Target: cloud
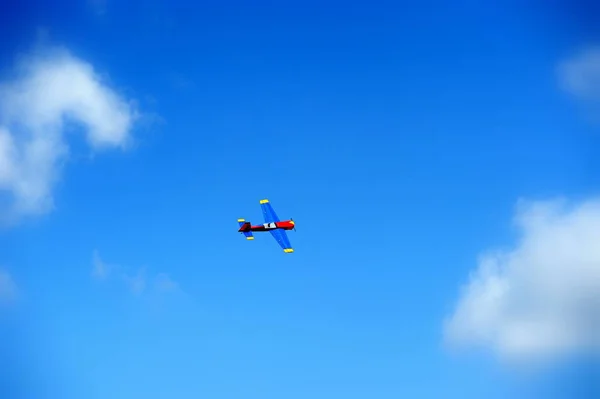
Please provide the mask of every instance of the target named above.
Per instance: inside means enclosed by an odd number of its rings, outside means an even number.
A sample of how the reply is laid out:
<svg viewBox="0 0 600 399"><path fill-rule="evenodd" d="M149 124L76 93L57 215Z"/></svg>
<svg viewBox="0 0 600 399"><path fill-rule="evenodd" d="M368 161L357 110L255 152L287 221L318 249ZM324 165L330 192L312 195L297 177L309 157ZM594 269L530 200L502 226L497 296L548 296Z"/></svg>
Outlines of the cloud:
<svg viewBox="0 0 600 399"><path fill-rule="evenodd" d="M84 132L88 143L94 151L109 148L124 148L128 145L133 124L137 117L134 107L107 85L90 64L73 56L66 49L49 49L22 57L16 67L11 79L0 83L0 217L4 222L16 220L24 215L37 215L50 211L53 207L52 189L60 177L60 171L70 151L65 137L68 130L80 130Z"/></svg>
<svg viewBox="0 0 600 399"><path fill-rule="evenodd" d="M123 275L123 279L127 284L131 292L137 295L141 295L144 291L146 287L146 277L145 268L140 268L135 276L131 276L125 273Z"/></svg>
<svg viewBox="0 0 600 399"><path fill-rule="evenodd" d="M88 0L89 5L95 13L99 16L105 15L107 11L107 6L108 0Z"/></svg>
<svg viewBox="0 0 600 399"><path fill-rule="evenodd" d="M572 58L564 62L559 65L559 77L562 88L575 97L581 100L598 102L596 101L600 101L600 46L591 46L580 52Z"/></svg>
<svg viewBox="0 0 600 399"><path fill-rule="evenodd" d="M168 274L163 273L159 273L155 278L155 287L157 291L166 293L167 292L174 292L179 290L179 285L170 278Z"/></svg>
<svg viewBox="0 0 600 399"><path fill-rule="evenodd" d="M169 81L171 85L174 89L183 91L191 89L194 87L194 82L183 74L179 73L172 73L168 75Z"/></svg>
<svg viewBox="0 0 600 399"><path fill-rule="evenodd" d="M464 289L453 314L445 321L445 338L451 343L461 345L481 345L489 347L503 358L527 360L554 358L567 355L600 354L600 199L593 199L576 204L561 200L542 202L520 202L515 222L522 232L520 240L513 250L489 252L480 258L479 266Z"/></svg>
<svg viewBox="0 0 600 399"><path fill-rule="evenodd" d="M92 276L99 280L108 280L110 276L126 286L131 293L135 295L141 295L149 291L158 294L165 294L179 292L181 291L178 283L171 279L169 275L165 273L157 273L150 279L148 278L146 268L140 267L134 275L129 270L117 265L109 264L102 259L97 251L94 251L92 257ZM147 283L151 280L152 284Z"/></svg>
<svg viewBox="0 0 600 399"><path fill-rule="evenodd" d="M0 303L5 304L10 302L16 298L17 294L17 287L12 277L9 272L3 269L0 269Z"/></svg>
<svg viewBox="0 0 600 399"><path fill-rule="evenodd" d="M103 280L107 278L113 266L106 263L101 259L97 250L93 251L93 262L92 260L93 266L92 274L95 278Z"/></svg>

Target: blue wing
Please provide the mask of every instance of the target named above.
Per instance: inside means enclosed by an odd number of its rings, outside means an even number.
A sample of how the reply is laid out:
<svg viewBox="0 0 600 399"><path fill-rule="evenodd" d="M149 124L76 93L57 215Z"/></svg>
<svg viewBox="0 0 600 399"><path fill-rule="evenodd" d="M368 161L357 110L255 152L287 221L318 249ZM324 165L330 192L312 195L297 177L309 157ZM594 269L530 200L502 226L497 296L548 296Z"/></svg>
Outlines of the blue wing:
<svg viewBox="0 0 600 399"><path fill-rule="evenodd" d="M275 239L283 249L285 253L289 253L293 252L293 248L292 248L285 230L280 229L276 229L274 230L270 230L270 232Z"/></svg>
<svg viewBox="0 0 600 399"><path fill-rule="evenodd" d="M293 248L292 248L285 230L279 229L271 230L269 231L275 239L287 254L293 252ZM279 222L280 220L276 214L268 199L262 199L260 203L265 222L268 223Z"/></svg>
<svg viewBox="0 0 600 399"><path fill-rule="evenodd" d="M264 218L265 223L279 222L280 220L276 214L270 203L268 199L264 199L260 201L260 203L261 207Z"/></svg>

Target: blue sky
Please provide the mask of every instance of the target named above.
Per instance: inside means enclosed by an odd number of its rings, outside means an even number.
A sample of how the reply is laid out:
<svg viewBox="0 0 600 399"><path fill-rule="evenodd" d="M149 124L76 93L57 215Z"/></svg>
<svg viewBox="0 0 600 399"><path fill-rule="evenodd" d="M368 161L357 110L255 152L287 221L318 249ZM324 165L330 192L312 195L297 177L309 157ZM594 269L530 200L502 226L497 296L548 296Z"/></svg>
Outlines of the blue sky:
<svg viewBox="0 0 600 399"><path fill-rule="evenodd" d="M461 290L487 250L519 251L556 228L546 220L598 220L596 207L583 205L584 218L562 210L537 211L537 202L564 197L593 205L598 174L593 160L597 127L588 116L596 103L576 90L579 62L561 76L561 66L594 44L595 34L576 18L586 11L527 5L482 6L469 1L453 7L434 2L420 6L385 3L304 3L300 6L219 1L193 6L163 2L66 2L51 7L41 1L4 7L0 22L0 64L2 83L24 82L4 91L1 125L17 143L27 143L28 132L51 143L48 158L19 158L0 166L0 185L14 202L4 213L15 217L0 233L0 259L8 300L1 313L0 389L17 398L112 398L384 398L411 397L502 398L550 391L559 396L586 375L557 370L551 386L548 375L524 376L497 359L494 352L508 348L490 338L481 352L455 352L445 344L444 322L460 307ZM268 197L281 218L294 217L298 231L288 233L296 252L285 255L270 235L248 242L237 231L237 217L261 223L259 201ZM498 322L467 324L492 308L467 307L460 324L489 338L503 329ZM506 270L534 271L551 263L524 256L525 260L503 264ZM522 214L522 231L513 222L522 198L535 203ZM34 54L29 73L14 74L23 54ZM573 329L573 342L584 342L589 326ZM28 182L42 194L34 199L18 182ZM586 225L561 237L592 231ZM567 254L554 271L572 263ZM508 313L498 310L498 320L509 322ZM600 255L588 248L593 263ZM59 157L61 144L70 150ZM61 122L66 115L77 123Z"/></svg>

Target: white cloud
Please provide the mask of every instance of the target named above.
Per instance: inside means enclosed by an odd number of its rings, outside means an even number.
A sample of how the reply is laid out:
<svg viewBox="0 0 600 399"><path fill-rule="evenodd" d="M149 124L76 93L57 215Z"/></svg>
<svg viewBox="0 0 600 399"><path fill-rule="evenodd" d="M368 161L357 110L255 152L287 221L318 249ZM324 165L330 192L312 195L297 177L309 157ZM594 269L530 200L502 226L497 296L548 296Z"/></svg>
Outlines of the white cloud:
<svg viewBox="0 0 600 399"><path fill-rule="evenodd" d="M590 47L582 51L572 58L564 62L559 65L559 73L562 87L568 92L580 99L598 101L600 100L600 46L595 47Z"/></svg>
<svg viewBox="0 0 600 399"><path fill-rule="evenodd" d="M179 284L171 279L169 275L165 273L158 273L150 280L153 284L149 285L146 269L145 267L139 268L135 274L132 274L123 267L105 262L100 256L98 251L94 251L92 258L92 275L99 280L108 280L109 275L125 285L132 294L140 295L148 291L149 286L152 292L160 294L165 294L169 293L180 292Z"/></svg>
<svg viewBox="0 0 600 399"><path fill-rule="evenodd" d="M155 278L155 287L157 291L162 292L174 292L179 290L178 284L171 279L168 274L164 273L159 273Z"/></svg>
<svg viewBox="0 0 600 399"><path fill-rule="evenodd" d="M556 356L579 354L600 354L600 199L593 199L577 204L570 204L562 200L543 202L521 202L515 220L523 235L514 250L491 252L480 258L479 266L464 289L453 314L446 320L445 331L446 339L455 344L478 345L488 346L503 357L513 359L545 359Z"/></svg>
<svg viewBox="0 0 600 399"><path fill-rule="evenodd" d="M0 303L7 303L11 301L16 298L17 292L17 288L15 283L12 277L9 272L3 269L0 269Z"/></svg>
<svg viewBox="0 0 600 399"><path fill-rule="evenodd" d="M107 6L108 0L88 0L88 3L92 9L97 15L101 16L107 13Z"/></svg>
<svg viewBox="0 0 600 399"><path fill-rule="evenodd" d="M130 290L133 294L140 295L143 293L146 287L146 275L145 268L140 268L135 276L131 276L125 273L123 275L123 279L129 287Z"/></svg>
<svg viewBox="0 0 600 399"><path fill-rule="evenodd" d="M93 253L93 262L92 260L93 266L92 274L95 278L103 280L107 278L113 266L108 264L101 259L99 254L96 249Z"/></svg>
<svg viewBox="0 0 600 399"><path fill-rule="evenodd" d="M60 170L70 151L65 136L66 129L72 126L83 128L89 145L94 149L113 147L124 148L129 142L132 125L137 116L134 108L106 85L90 64L75 57L64 49L53 49L31 55L21 59L11 80L0 83L0 193L3 205L0 215L3 219L16 219L22 216L45 213L53 208L52 188L60 176Z"/></svg>

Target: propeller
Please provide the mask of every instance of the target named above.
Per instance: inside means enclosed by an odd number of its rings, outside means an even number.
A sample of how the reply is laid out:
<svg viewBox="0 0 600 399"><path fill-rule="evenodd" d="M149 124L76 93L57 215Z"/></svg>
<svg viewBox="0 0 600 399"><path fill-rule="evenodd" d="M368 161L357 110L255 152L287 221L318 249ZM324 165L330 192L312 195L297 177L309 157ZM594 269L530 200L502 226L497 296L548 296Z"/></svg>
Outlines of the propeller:
<svg viewBox="0 0 600 399"><path fill-rule="evenodd" d="M295 224L294 222L294 226L293 230L296 231ZM293 222L294 221L293 218L291 218L289 219Z"/></svg>

